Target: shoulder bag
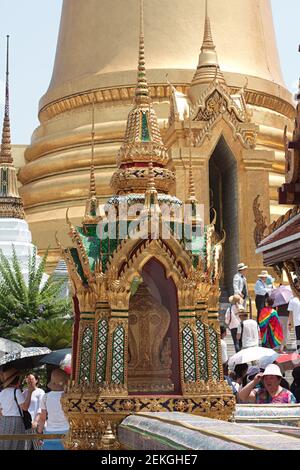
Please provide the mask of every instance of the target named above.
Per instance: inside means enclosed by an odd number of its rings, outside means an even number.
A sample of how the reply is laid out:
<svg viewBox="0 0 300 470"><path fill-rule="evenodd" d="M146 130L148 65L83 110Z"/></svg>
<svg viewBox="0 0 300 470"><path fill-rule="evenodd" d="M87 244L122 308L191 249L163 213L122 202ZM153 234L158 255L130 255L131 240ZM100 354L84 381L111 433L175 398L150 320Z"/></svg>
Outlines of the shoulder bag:
<svg viewBox="0 0 300 470"><path fill-rule="evenodd" d="M31 415L28 411L24 410L21 410L16 397L16 393L17 389L15 389L14 392L14 399L16 403L21 417L22 417L24 424L25 430L28 430L32 428L32 419Z"/></svg>

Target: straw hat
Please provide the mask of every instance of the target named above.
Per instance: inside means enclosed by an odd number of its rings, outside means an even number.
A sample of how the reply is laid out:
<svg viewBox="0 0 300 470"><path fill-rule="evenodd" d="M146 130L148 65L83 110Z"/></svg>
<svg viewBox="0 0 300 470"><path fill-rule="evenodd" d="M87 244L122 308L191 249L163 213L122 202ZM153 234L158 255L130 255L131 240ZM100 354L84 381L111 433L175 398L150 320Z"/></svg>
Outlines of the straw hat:
<svg viewBox="0 0 300 470"><path fill-rule="evenodd" d="M248 268L248 266L247 266L243 263L239 263L237 267L238 271L240 271L244 270Z"/></svg>
<svg viewBox="0 0 300 470"><path fill-rule="evenodd" d="M48 388L52 390L53 391L63 391L66 384L67 384L68 380L68 375L61 369L54 369L51 374L51 379L49 383L48 384Z"/></svg>
<svg viewBox="0 0 300 470"><path fill-rule="evenodd" d="M15 379L16 377L20 377L21 373L20 371L14 368L10 368L5 371L2 371L1 374L2 387L5 388L9 386Z"/></svg>
<svg viewBox="0 0 300 470"><path fill-rule="evenodd" d="M269 364L266 368L264 372L263 371L263 376L271 375L281 377L281 378L283 377L280 369L278 365L274 364Z"/></svg>
<svg viewBox="0 0 300 470"><path fill-rule="evenodd" d="M229 297L229 302L232 304L242 303L243 300L240 295L236 294Z"/></svg>
<svg viewBox="0 0 300 470"><path fill-rule="evenodd" d="M269 275L268 271L264 270L256 277L261 278L267 278Z"/></svg>

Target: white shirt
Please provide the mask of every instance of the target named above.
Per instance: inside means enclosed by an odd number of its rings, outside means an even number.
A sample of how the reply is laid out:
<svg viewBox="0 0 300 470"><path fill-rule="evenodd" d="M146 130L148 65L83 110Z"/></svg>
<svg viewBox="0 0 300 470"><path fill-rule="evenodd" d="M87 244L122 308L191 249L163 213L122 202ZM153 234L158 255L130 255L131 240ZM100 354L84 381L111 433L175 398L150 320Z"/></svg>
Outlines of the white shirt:
<svg viewBox="0 0 300 470"><path fill-rule="evenodd" d="M293 317L294 327L299 326L300 326L300 300L297 298L299 297L293 297L290 301L288 307L288 311L291 311L293 315Z"/></svg>
<svg viewBox="0 0 300 470"><path fill-rule="evenodd" d="M43 389L37 388L32 392L30 405L28 410L31 415L32 419L32 421L34 421L36 417L41 411L41 406L42 398L45 393ZM23 393L24 400L25 402L28 394L28 389L25 389Z"/></svg>
<svg viewBox="0 0 300 470"><path fill-rule="evenodd" d="M25 400L20 389L15 389L14 387L8 387L0 392L0 407L2 415L8 417L21 417L20 412L14 398L14 391L16 390L16 399L20 407L25 401Z"/></svg>
<svg viewBox="0 0 300 470"><path fill-rule="evenodd" d="M255 294L257 295L264 296L268 293L269 293L271 289L267 287L267 285L261 280L263 279L260 279L256 282L255 287Z"/></svg>
<svg viewBox="0 0 300 470"><path fill-rule="evenodd" d="M246 277L240 272L239 272L234 276L233 281L233 286L234 294L237 295L242 295L243 289L245 286L247 294L248 297L248 287Z"/></svg>
<svg viewBox="0 0 300 470"><path fill-rule="evenodd" d="M47 421L46 428L47 432L52 432L54 433L60 431L66 431L69 429L69 425L68 421L65 416L60 402L63 391L52 391L43 395L41 409L47 411Z"/></svg>
<svg viewBox="0 0 300 470"><path fill-rule="evenodd" d="M249 319L244 321L243 322L243 331L242 328L242 324L240 324L238 328L237 333L240 334L242 333L242 349L247 348L255 346L259 346L259 335L260 337L259 330L260 332L259 327L256 321L254 320Z"/></svg>
<svg viewBox="0 0 300 470"><path fill-rule="evenodd" d="M227 348L227 344L226 344L225 340L221 339L221 348L222 360L222 364L225 364L228 360Z"/></svg>
<svg viewBox="0 0 300 470"><path fill-rule="evenodd" d="M240 318L238 314L238 309L237 305L232 305L232 306L228 308L225 314L225 323L231 331L231 329L233 329L238 328L238 327L240 324Z"/></svg>

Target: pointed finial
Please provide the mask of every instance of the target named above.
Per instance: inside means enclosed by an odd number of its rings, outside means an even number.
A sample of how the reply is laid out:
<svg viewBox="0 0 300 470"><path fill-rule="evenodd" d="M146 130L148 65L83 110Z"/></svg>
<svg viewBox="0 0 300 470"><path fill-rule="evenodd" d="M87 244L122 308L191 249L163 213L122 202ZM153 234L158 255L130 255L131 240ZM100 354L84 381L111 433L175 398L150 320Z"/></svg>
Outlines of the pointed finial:
<svg viewBox="0 0 300 470"><path fill-rule="evenodd" d="M100 442L101 447L99 447L103 450L111 450L118 447L116 437L112 429L110 421L108 421L108 423L104 433L101 438L101 444Z"/></svg>
<svg viewBox="0 0 300 470"><path fill-rule="evenodd" d="M84 224L94 223L99 219L99 215L96 187L95 171L94 162L95 137L95 101L93 96L92 105L92 119L91 142L91 159L90 180L89 197L86 202L86 206L85 215L83 221Z"/></svg>
<svg viewBox="0 0 300 470"><path fill-rule="evenodd" d="M9 36L7 36L7 43L6 66L6 78L5 101L5 109L3 125L2 139L1 146L0 163L13 163L11 151L11 133L10 128L9 105Z"/></svg>
<svg viewBox="0 0 300 470"><path fill-rule="evenodd" d="M197 202L195 190L195 186L193 173L192 160L192 152L191 148L193 143L193 134L191 126L191 113L189 108L189 183L188 198L187 202L192 203L193 203Z"/></svg>
<svg viewBox="0 0 300 470"><path fill-rule="evenodd" d="M96 197L96 188L95 175L94 158L95 138L95 101L93 96L92 107L92 123L91 140L92 144L91 151L91 160L90 181L90 191L89 196L90 198L95 197Z"/></svg>
<svg viewBox="0 0 300 470"><path fill-rule="evenodd" d="M208 12L208 0L205 0L205 17L204 34L197 69L192 82L192 88L195 86L206 86L212 83L218 83L225 84L225 80L223 75L220 69L215 45L213 40L211 26L210 18Z"/></svg>
<svg viewBox="0 0 300 470"><path fill-rule="evenodd" d="M144 0L140 0L140 29L139 48L138 69L137 84L135 94L135 100L136 104L148 104L150 100L148 84L146 76L145 57L145 53L144 30Z"/></svg>
<svg viewBox="0 0 300 470"><path fill-rule="evenodd" d="M212 36L210 19L208 13L208 0L206 0L205 5L205 24L204 33L203 44L201 50L205 50L209 49L214 50L216 49Z"/></svg>

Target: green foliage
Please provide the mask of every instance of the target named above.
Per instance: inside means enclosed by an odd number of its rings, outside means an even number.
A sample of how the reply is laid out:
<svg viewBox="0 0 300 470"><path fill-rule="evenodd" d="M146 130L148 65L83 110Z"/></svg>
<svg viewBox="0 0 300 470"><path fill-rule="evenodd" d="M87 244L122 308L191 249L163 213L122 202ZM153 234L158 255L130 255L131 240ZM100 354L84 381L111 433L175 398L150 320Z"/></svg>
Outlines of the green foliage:
<svg viewBox="0 0 300 470"><path fill-rule="evenodd" d="M53 318L48 320L42 319L36 320L29 324L24 324L12 330L11 336L16 341L27 347L34 346L45 346L53 350L68 348L72 346L72 320L63 318Z"/></svg>
<svg viewBox="0 0 300 470"><path fill-rule="evenodd" d="M57 280L50 276L43 286L42 280L46 265L48 253L47 251L38 266L36 250L29 258L28 263L28 284L22 273L22 269L14 248L11 262L6 258L0 249L0 328L1 336L12 339L12 330L22 325L30 324L37 320L49 320L58 317L69 317L72 312L70 299L60 299L60 293L62 288L63 282ZM44 342L43 346L50 346Z"/></svg>

